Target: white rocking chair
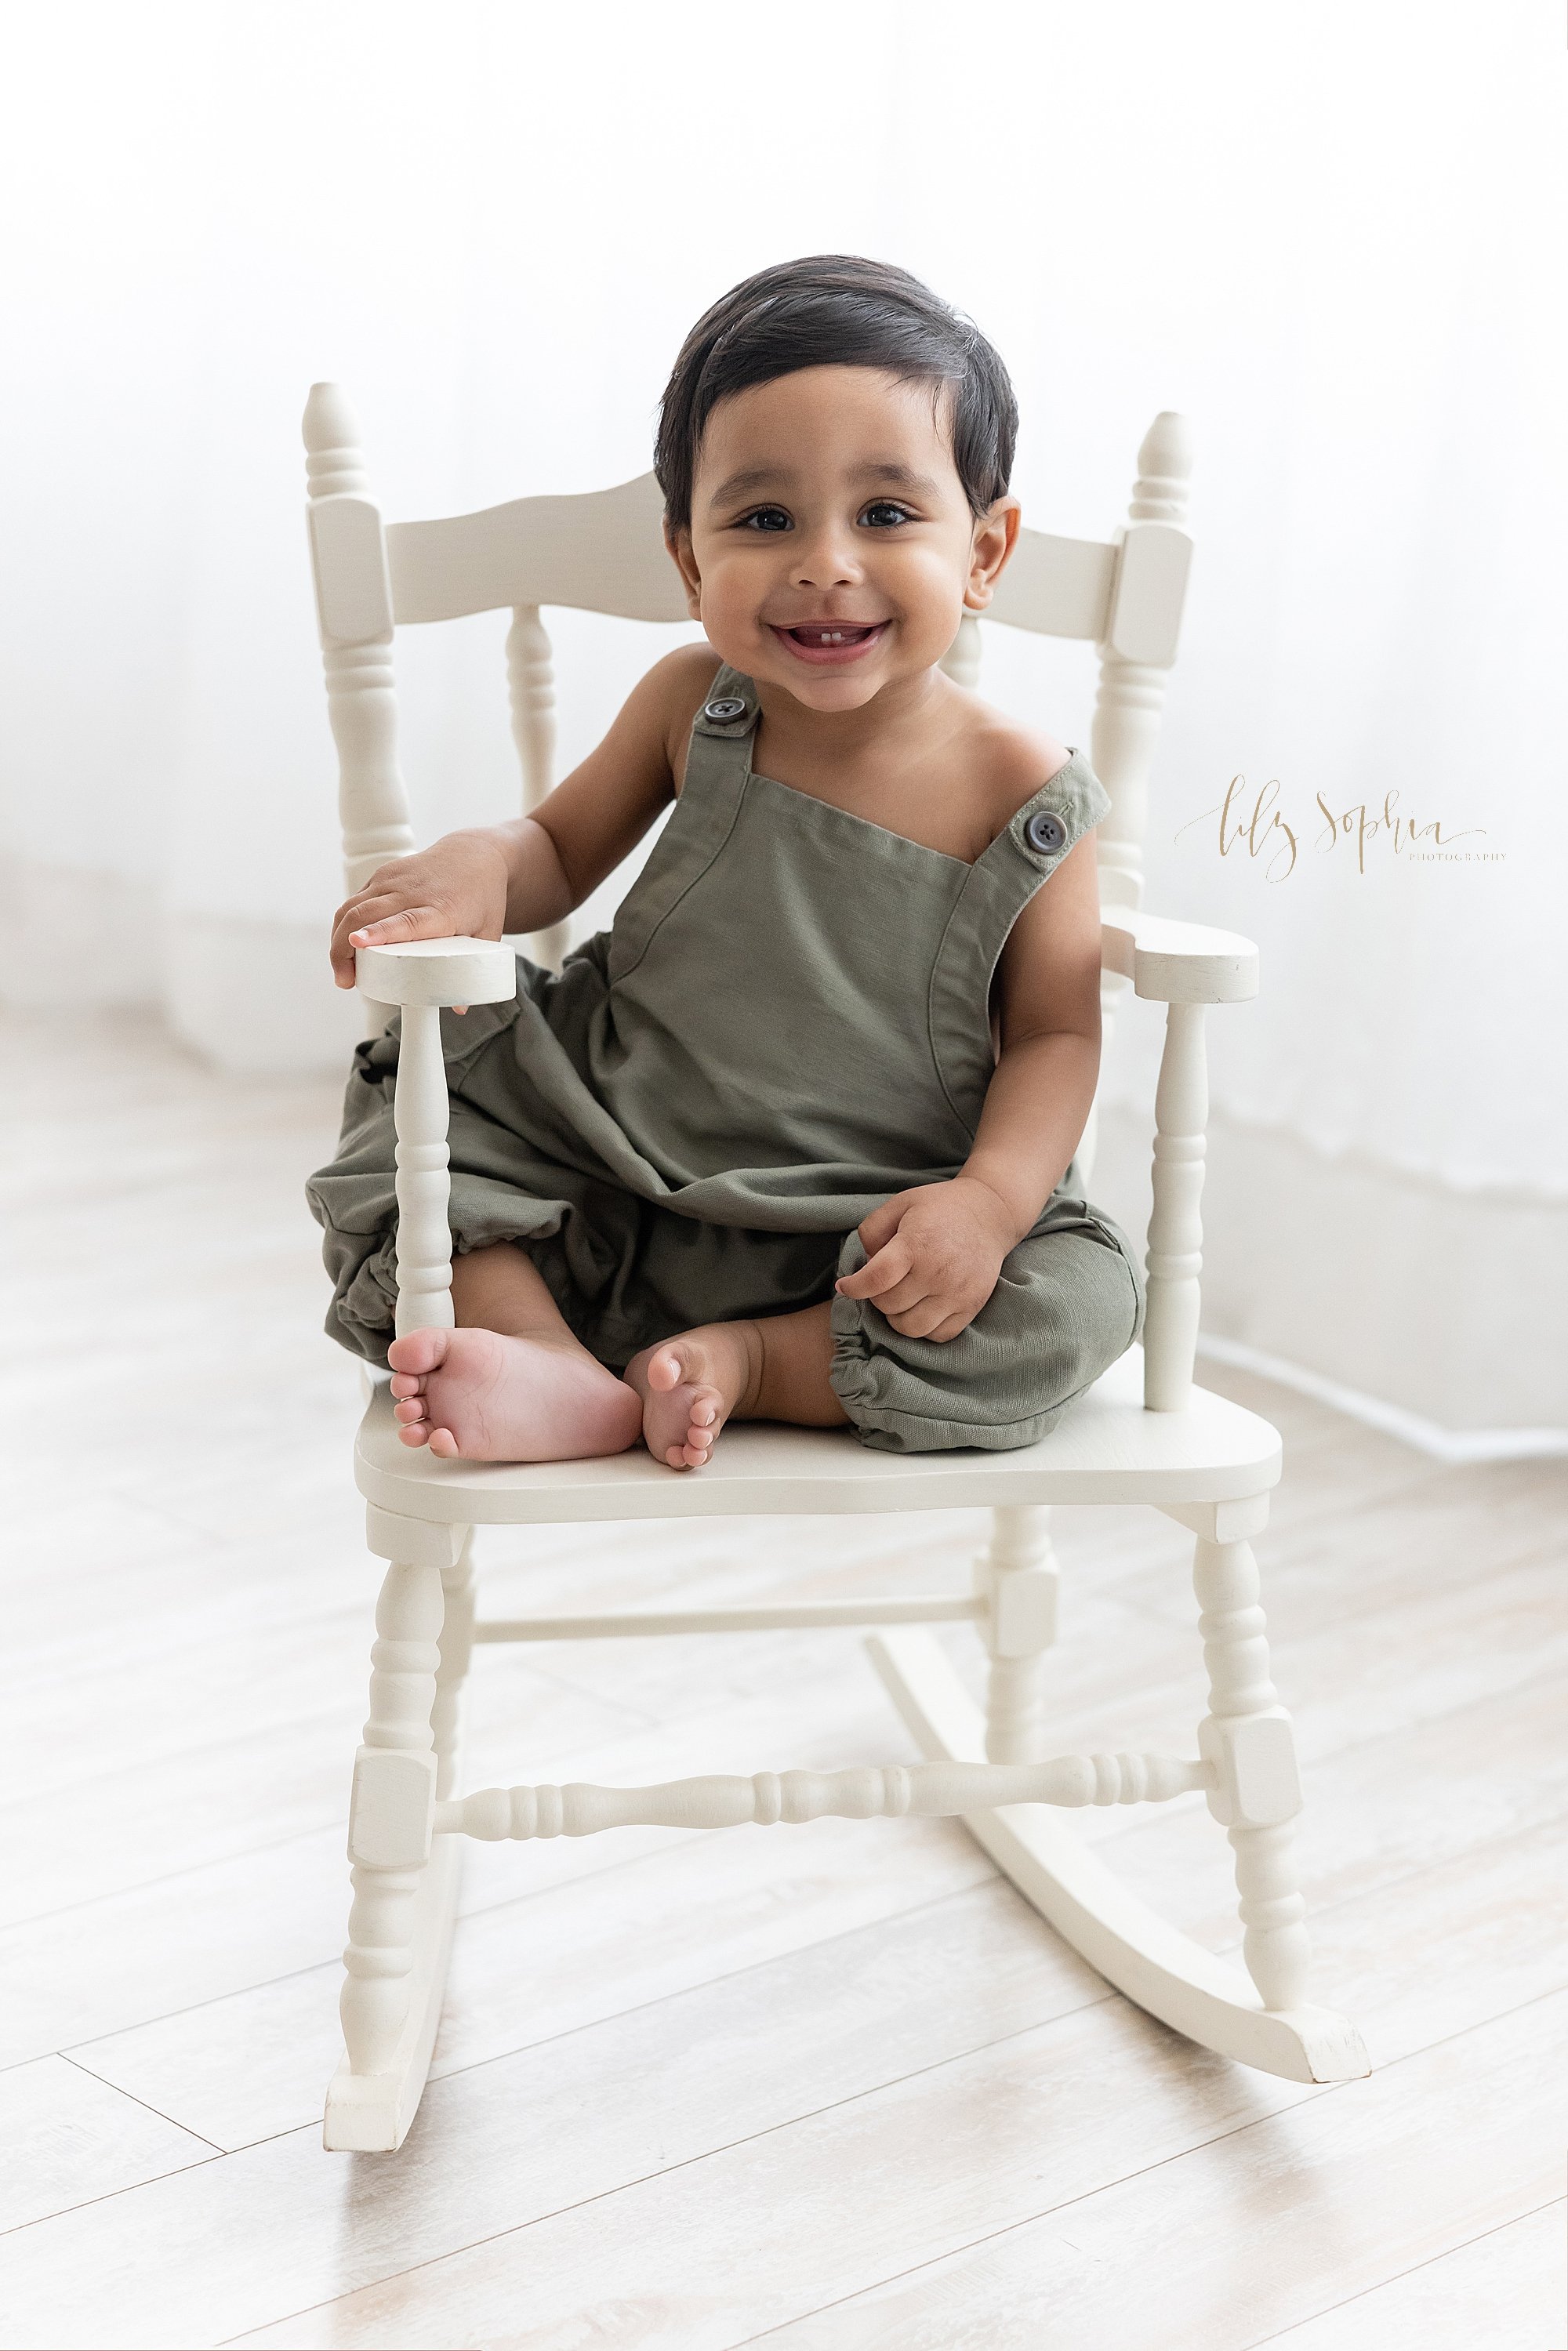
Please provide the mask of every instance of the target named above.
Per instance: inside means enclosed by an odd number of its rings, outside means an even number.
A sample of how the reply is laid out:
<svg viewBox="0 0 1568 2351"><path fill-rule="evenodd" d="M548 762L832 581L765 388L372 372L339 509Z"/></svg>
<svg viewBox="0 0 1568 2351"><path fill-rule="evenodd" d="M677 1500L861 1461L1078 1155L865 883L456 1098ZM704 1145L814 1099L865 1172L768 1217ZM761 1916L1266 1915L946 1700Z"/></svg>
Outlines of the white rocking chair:
<svg viewBox="0 0 1568 2351"><path fill-rule="evenodd" d="M341 2011L347 2052L327 2093L327 2147L385 2151L401 2146L423 2094L441 2008L463 1839L579 1835L629 1823L701 1827L845 1816L957 1815L1032 1906L1114 1986L1166 2023L1220 2053L1291 2080L1333 2082L1370 2071L1359 2035L1339 2014L1305 2003L1309 1948L1291 1849L1301 1799L1291 1723L1271 1683L1253 1550L1281 1468L1279 1433L1264 1419L1193 1384L1207 1102L1203 1008L1256 994L1257 951L1245 938L1142 913L1140 840L1166 676L1175 655L1191 544L1183 528L1190 454L1184 419L1164 412L1143 442L1128 523L1102 543L1024 532L989 613L1009 625L1095 643L1101 670L1090 757L1113 804L1100 831L1105 1034L1126 987L1169 1008L1156 1103L1145 1338L1077 1399L1045 1439L1023 1450L900 1456L863 1448L850 1432L735 1426L702 1472L677 1476L643 1453L529 1466L443 1460L399 1444L384 1377L372 1384L354 1457L371 1552L390 1562L377 1608L368 1719L354 1767L349 1844L353 1889ZM317 385L305 412L311 536L350 888L413 843L395 751L393 627L507 607L512 720L530 807L549 789L553 746L551 653L538 609L550 603L663 622L688 617L661 537L661 498L652 475L593 496L529 498L474 515L384 527L366 488L356 420L336 386ZM702 1778L634 1788L529 1786L455 1794L459 1699L474 1642L833 1626L884 1627L867 1646L926 1763ZM475 1623L472 1531L477 1525L977 1507L995 1512L973 1596ZM1040 1675L1056 1614L1049 1504L1143 1501L1190 1530L1210 1696L1195 1755L1044 1755ZM451 1323L445 1086L438 1008L510 998L516 972L507 946L455 938L361 952L358 971L374 1026L400 1005L398 1330ZM1059 1823L1051 1807L1155 1802L1199 1788L1234 1849L1246 1975L1166 1924ZM907 1627L972 1619L991 1659L984 1719L929 1634ZM978 632L967 618L946 665L967 684L977 672ZM1077 1157L1089 1181L1096 1127L1092 1113Z"/></svg>

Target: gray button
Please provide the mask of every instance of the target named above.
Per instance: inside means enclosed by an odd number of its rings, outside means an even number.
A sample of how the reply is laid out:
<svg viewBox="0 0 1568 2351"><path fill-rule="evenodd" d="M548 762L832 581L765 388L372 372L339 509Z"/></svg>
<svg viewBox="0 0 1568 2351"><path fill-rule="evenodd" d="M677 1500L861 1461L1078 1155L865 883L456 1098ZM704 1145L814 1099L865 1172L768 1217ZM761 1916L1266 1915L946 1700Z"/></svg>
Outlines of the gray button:
<svg viewBox="0 0 1568 2351"><path fill-rule="evenodd" d="M1067 839L1067 829L1060 815L1042 810L1036 812L1029 820L1025 828L1025 837L1030 847L1040 852L1053 854L1062 848Z"/></svg>
<svg viewBox="0 0 1568 2351"><path fill-rule="evenodd" d="M705 705L704 715L707 719L718 723L731 722L744 715L747 707L745 700L735 697L717 697Z"/></svg>

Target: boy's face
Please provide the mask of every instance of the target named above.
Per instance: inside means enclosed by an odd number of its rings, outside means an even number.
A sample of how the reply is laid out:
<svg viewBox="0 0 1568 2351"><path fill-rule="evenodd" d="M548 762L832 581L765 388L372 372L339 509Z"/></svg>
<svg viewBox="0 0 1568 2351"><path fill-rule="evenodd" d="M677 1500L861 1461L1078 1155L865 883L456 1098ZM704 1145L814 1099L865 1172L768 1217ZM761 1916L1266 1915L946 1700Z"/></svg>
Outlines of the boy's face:
<svg viewBox="0 0 1568 2351"><path fill-rule="evenodd" d="M694 614L726 663L762 683L781 685L809 708L826 713L859 709L889 684L925 676L950 648L964 609L982 609L1017 538L1019 502L1005 496L979 521L973 516L952 456L943 388L903 381L867 367L823 366L803 370L723 400L710 414L696 463L691 527L670 538Z"/></svg>

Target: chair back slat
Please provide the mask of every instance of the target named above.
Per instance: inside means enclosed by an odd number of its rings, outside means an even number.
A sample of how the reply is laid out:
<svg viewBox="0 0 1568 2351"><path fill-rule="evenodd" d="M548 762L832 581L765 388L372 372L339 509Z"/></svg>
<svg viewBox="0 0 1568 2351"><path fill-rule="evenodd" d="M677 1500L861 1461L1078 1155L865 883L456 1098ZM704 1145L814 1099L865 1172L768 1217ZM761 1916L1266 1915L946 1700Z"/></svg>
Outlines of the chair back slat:
<svg viewBox="0 0 1568 2351"><path fill-rule="evenodd" d="M1117 570L1117 544L1069 538L1022 528L1007 569L998 583L985 617L1035 633L1096 641L1103 636Z"/></svg>
<svg viewBox="0 0 1568 2351"><path fill-rule="evenodd" d="M681 584L663 542L663 495L651 473L608 490L582 495L531 497L455 518L392 524L386 532L394 618L399 624L441 621L500 608L568 606L644 621L684 622L690 618Z"/></svg>

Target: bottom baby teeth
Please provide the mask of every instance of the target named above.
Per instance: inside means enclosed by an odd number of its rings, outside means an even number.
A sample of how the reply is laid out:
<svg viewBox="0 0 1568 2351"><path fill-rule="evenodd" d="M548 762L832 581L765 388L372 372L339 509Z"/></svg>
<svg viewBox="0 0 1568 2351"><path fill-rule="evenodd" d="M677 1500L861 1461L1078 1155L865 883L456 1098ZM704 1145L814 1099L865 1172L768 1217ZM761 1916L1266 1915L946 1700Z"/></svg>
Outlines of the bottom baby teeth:
<svg viewBox="0 0 1568 2351"><path fill-rule="evenodd" d="M856 647L873 639L880 632L882 622L827 627L798 624L780 630L780 634L787 634L803 648L821 650Z"/></svg>

